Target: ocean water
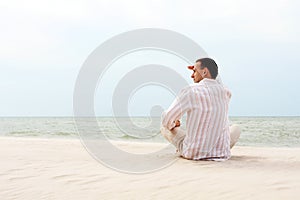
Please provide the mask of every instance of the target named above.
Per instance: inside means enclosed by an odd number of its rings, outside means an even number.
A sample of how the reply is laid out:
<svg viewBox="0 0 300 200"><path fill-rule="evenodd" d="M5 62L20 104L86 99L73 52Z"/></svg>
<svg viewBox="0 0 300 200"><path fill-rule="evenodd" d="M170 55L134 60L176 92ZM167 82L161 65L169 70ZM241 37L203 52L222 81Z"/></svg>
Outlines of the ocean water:
<svg viewBox="0 0 300 200"><path fill-rule="evenodd" d="M242 128L242 133L237 145L242 146L264 146L287 147L300 147L300 117L230 117L231 124L237 124ZM15 137L28 137L51 138L79 138L83 133L79 134L74 118L69 117L3 117L0 120L0 136ZM97 118L98 126L97 128L99 132L104 133L105 137L114 140L136 141L151 142L167 142L159 133L159 118L153 119L155 120L146 117L124 118L118 118L100 117ZM86 126L81 128L81 130L88 130L93 124L87 119L82 123ZM182 125L183 129L185 125L183 119Z"/></svg>

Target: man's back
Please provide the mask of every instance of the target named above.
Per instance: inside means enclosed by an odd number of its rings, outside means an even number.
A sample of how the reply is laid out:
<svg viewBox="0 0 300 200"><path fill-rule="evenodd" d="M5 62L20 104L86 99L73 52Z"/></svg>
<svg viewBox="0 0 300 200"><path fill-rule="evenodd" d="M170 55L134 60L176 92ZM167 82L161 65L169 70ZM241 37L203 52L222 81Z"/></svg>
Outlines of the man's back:
<svg viewBox="0 0 300 200"><path fill-rule="evenodd" d="M229 132L228 109L229 100L231 95L228 89L226 89L214 79L203 79L201 82L193 84L183 89L177 99L163 115L163 123L164 127L173 126L168 123L177 120L187 111L187 119L186 124L187 130L186 135L183 141L183 145L181 155L186 158L196 160L200 159L221 158L226 159L230 158L230 143Z"/></svg>
<svg viewBox="0 0 300 200"><path fill-rule="evenodd" d="M212 79L205 79L199 83L193 84L190 89L191 91L191 102L192 108L187 114L187 134L183 142L183 150L182 155L187 158L198 159L212 157L219 157L230 158L230 150L229 146L230 144L228 119L228 106L230 94L229 91L226 91L223 86Z"/></svg>

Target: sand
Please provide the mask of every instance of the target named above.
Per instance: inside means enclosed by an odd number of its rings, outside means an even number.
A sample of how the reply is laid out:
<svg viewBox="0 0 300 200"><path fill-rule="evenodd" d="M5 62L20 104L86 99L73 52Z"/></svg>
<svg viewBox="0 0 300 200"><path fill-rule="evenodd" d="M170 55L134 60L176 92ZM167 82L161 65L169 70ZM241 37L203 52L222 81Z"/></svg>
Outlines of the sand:
<svg viewBox="0 0 300 200"><path fill-rule="evenodd" d="M25 200L46 199L144 199L253 199L298 199L300 194L300 148L241 147L237 146L232 149L232 158L226 162L203 161L194 161L179 159L170 166L152 173L140 174L129 174L116 171L104 166L93 158L85 149L79 139L51 139L0 137L0 144L1 148L0 155L0 200L15 199ZM133 152L138 149L152 150L165 144L144 144L124 142L120 146ZM169 152L171 156L177 157L173 152Z"/></svg>

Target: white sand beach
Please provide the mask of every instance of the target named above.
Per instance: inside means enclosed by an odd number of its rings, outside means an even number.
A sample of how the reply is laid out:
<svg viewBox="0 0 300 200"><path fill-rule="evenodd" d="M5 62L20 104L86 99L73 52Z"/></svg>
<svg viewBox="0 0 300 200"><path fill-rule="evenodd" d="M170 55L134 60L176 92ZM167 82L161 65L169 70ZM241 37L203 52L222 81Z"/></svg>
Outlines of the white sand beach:
<svg viewBox="0 0 300 200"><path fill-rule="evenodd" d="M237 146L232 149L232 158L226 162L178 160L170 166L152 173L142 174L131 174L121 173L104 166L91 157L78 139L51 139L29 138L0 137L0 144L1 148L0 155L0 200L7 200L18 199L22 200L43 199L145 199L244 199L299 199L300 191L300 148L281 148L241 147ZM142 148L140 143L123 142L122 147L132 151ZM147 143L143 145L143 149L152 150L164 145Z"/></svg>

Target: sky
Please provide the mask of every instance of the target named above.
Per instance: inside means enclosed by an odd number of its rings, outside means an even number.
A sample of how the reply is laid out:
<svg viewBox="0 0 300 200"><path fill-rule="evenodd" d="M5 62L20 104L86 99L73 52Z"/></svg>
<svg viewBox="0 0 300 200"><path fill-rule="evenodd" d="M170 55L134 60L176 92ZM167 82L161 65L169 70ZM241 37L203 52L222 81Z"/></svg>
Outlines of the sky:
<svg viewBox="0 0 300 200"><path fill-rule="evenodd" d="M194 0L189 1L167 0L163 1L129 0L125 1L107 0L96 1L82 0L63 1L59 0L31 0L25 1L12 0L0 2L0 90L1 94L0 103L0 116L73 116L73 95L76 79L84 61L101 44L116 35L136 29L147 28L156 28L172 30L182 34L196 42L213 58L217 61L223 82L232 92L229 112L230 116L300 116L300 96L299 92L300 58L299 54L300 44L299 10L300 6L299 1L293 0L255 0L251 1L241 0L210 1ZM176 69L191 83L190 74L185 68L189 64L164 53L151 51L129 55L115 62L102 79L102 84L95 93L95 111L97 115L107 116L112 114L111 104L114 87L126 72L139 65L150 63L171 65ZM174 98L173 94L158 86L153 85L134 92L128 102L128 110L131 115L149 115L152 105L160 105L165 109L169 106Z"/></svg>

